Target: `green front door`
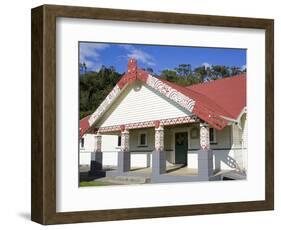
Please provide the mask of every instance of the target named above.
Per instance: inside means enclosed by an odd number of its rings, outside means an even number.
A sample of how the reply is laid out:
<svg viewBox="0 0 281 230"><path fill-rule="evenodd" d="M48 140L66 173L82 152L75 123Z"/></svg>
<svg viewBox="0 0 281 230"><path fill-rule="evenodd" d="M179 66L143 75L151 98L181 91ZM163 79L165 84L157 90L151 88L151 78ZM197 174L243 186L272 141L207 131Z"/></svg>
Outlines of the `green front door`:
<svg viewBox="0 0 281 230"><path fill-rule="evenodd" d="M188 143L187 132L178 132L180 133L175 133L175 163L178 164L187 164L187 157Z"/></svg>

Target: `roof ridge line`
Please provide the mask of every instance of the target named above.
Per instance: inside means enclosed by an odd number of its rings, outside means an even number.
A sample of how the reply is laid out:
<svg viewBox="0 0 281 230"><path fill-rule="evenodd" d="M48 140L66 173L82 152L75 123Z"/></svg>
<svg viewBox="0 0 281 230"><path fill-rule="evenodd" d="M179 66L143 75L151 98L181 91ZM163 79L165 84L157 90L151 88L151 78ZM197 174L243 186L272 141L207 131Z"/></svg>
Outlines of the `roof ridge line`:
<svg viewBox="0 0 281 230"><path fill-rule="evenodd" d="M194 84L184 87L185 88L192 88L194 86L198 86L211 84L217 81L220 81L229 80L233 78L242 77L246 77L247 74L245 73L241 73L243 74L230 75L232 76L225 77L218 79L205 82L201 82L201 83Z"/></svg>

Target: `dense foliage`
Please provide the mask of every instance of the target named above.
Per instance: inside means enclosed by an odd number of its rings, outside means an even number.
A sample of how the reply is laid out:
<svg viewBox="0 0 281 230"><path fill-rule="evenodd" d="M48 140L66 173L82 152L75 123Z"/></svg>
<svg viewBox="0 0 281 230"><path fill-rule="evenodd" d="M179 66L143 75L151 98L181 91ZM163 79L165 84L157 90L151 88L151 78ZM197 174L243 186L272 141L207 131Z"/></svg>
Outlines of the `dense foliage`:
<svg viewBox="0 0 281 230"><path fill-rule="evenodd" d="M190 64L181 64L176 68L172 70L167 69L162 71L161 74L161 78L175 83L184 86L188 86L194 84L202 83L203 82L215 80L232 76L240 74L243 72L246 72L246 69L242 70L238 67L232 66L234 67L223 66L219 65L205 66L203 65L192 69Z"/></svg>
<svg viewBox="0 0 281 230"><path fill-rule="evenodd" d="M79 76L80 83L80 119L94 112L100 104L120 79L124 73L121 74L117 72L113 66L109 67L102 66L98 72L92 71L87 71L87 67L84 63L80 63L80 78ZM179 66L171 70L167 69L161 71L160 78L170 81L183 86L186 86L203 82L208 81L215 80L228 77L239 74L246 71L246 69L242 70L239 68L234 66L232 67L216 65L210 66L200 66L192 69L190 64L180 64ZM152 68L147 68L145 70L156 76Z"/></svg>
<svg viewBox="0 0 281 230"><path fill-rule="evenodd" d="M103 66L99 72L92 72L80 71L80 86L79 84L80 90L80 119L94 112L99 105L109 93L121 78L122 74L116 72L113 67L107 68Z"/></svg>

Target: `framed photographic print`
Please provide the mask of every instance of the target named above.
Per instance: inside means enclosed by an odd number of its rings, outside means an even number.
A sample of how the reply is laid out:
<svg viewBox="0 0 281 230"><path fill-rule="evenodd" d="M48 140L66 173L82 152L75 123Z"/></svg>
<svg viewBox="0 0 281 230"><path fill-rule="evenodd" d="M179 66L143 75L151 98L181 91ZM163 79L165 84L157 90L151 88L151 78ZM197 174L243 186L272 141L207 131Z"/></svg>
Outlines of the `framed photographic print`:
<svg viewBox="0 0 281 230"><path fill-rule="evenodd" d="M274 132L273 63L274 51L273 20L263 19L122 10L67 6L45 5L32 9L32 216L32 220L42 224L52 224L208 214L250 211L269 210L274 209Z"/></svg>

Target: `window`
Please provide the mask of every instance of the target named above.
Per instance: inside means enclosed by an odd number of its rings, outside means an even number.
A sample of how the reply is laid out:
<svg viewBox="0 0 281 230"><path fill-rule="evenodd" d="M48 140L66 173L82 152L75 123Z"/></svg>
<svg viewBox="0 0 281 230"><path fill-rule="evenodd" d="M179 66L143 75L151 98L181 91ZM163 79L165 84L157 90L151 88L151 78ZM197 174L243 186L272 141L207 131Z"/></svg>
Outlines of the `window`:
<svg viewBox="0 0 281 230"><path fill-rule="evenodd" d="M81 138L80 141L80 148L84 148L84 138Z"/></svg>
<svg viewBox="0 0 281 230"><path fill-rule="evenodd" d="M195 139L199 138L199 132L198 128L195 127L191 129L190 135L191 139Z"/></svg>
<svg viewBox="0 0 281 230"><path fill-rule="evenodd" d="M147 144L147 134L145 133L140 133L139 136L139 146L146 146Z"/></svg>
<svg viewBox="0 0 281 230"><path fill-rule="evenodd" d="M212 144L216 144L216 136L215 129L213 128L209 128L209 140L211 144L214 143Z"/></svg>
<svg viewBox="0 0 281 230"><path fill-rule="evenodd" d="M120 147L121 145L121 136L119 135L118 137L117 146Z"/></svg>

